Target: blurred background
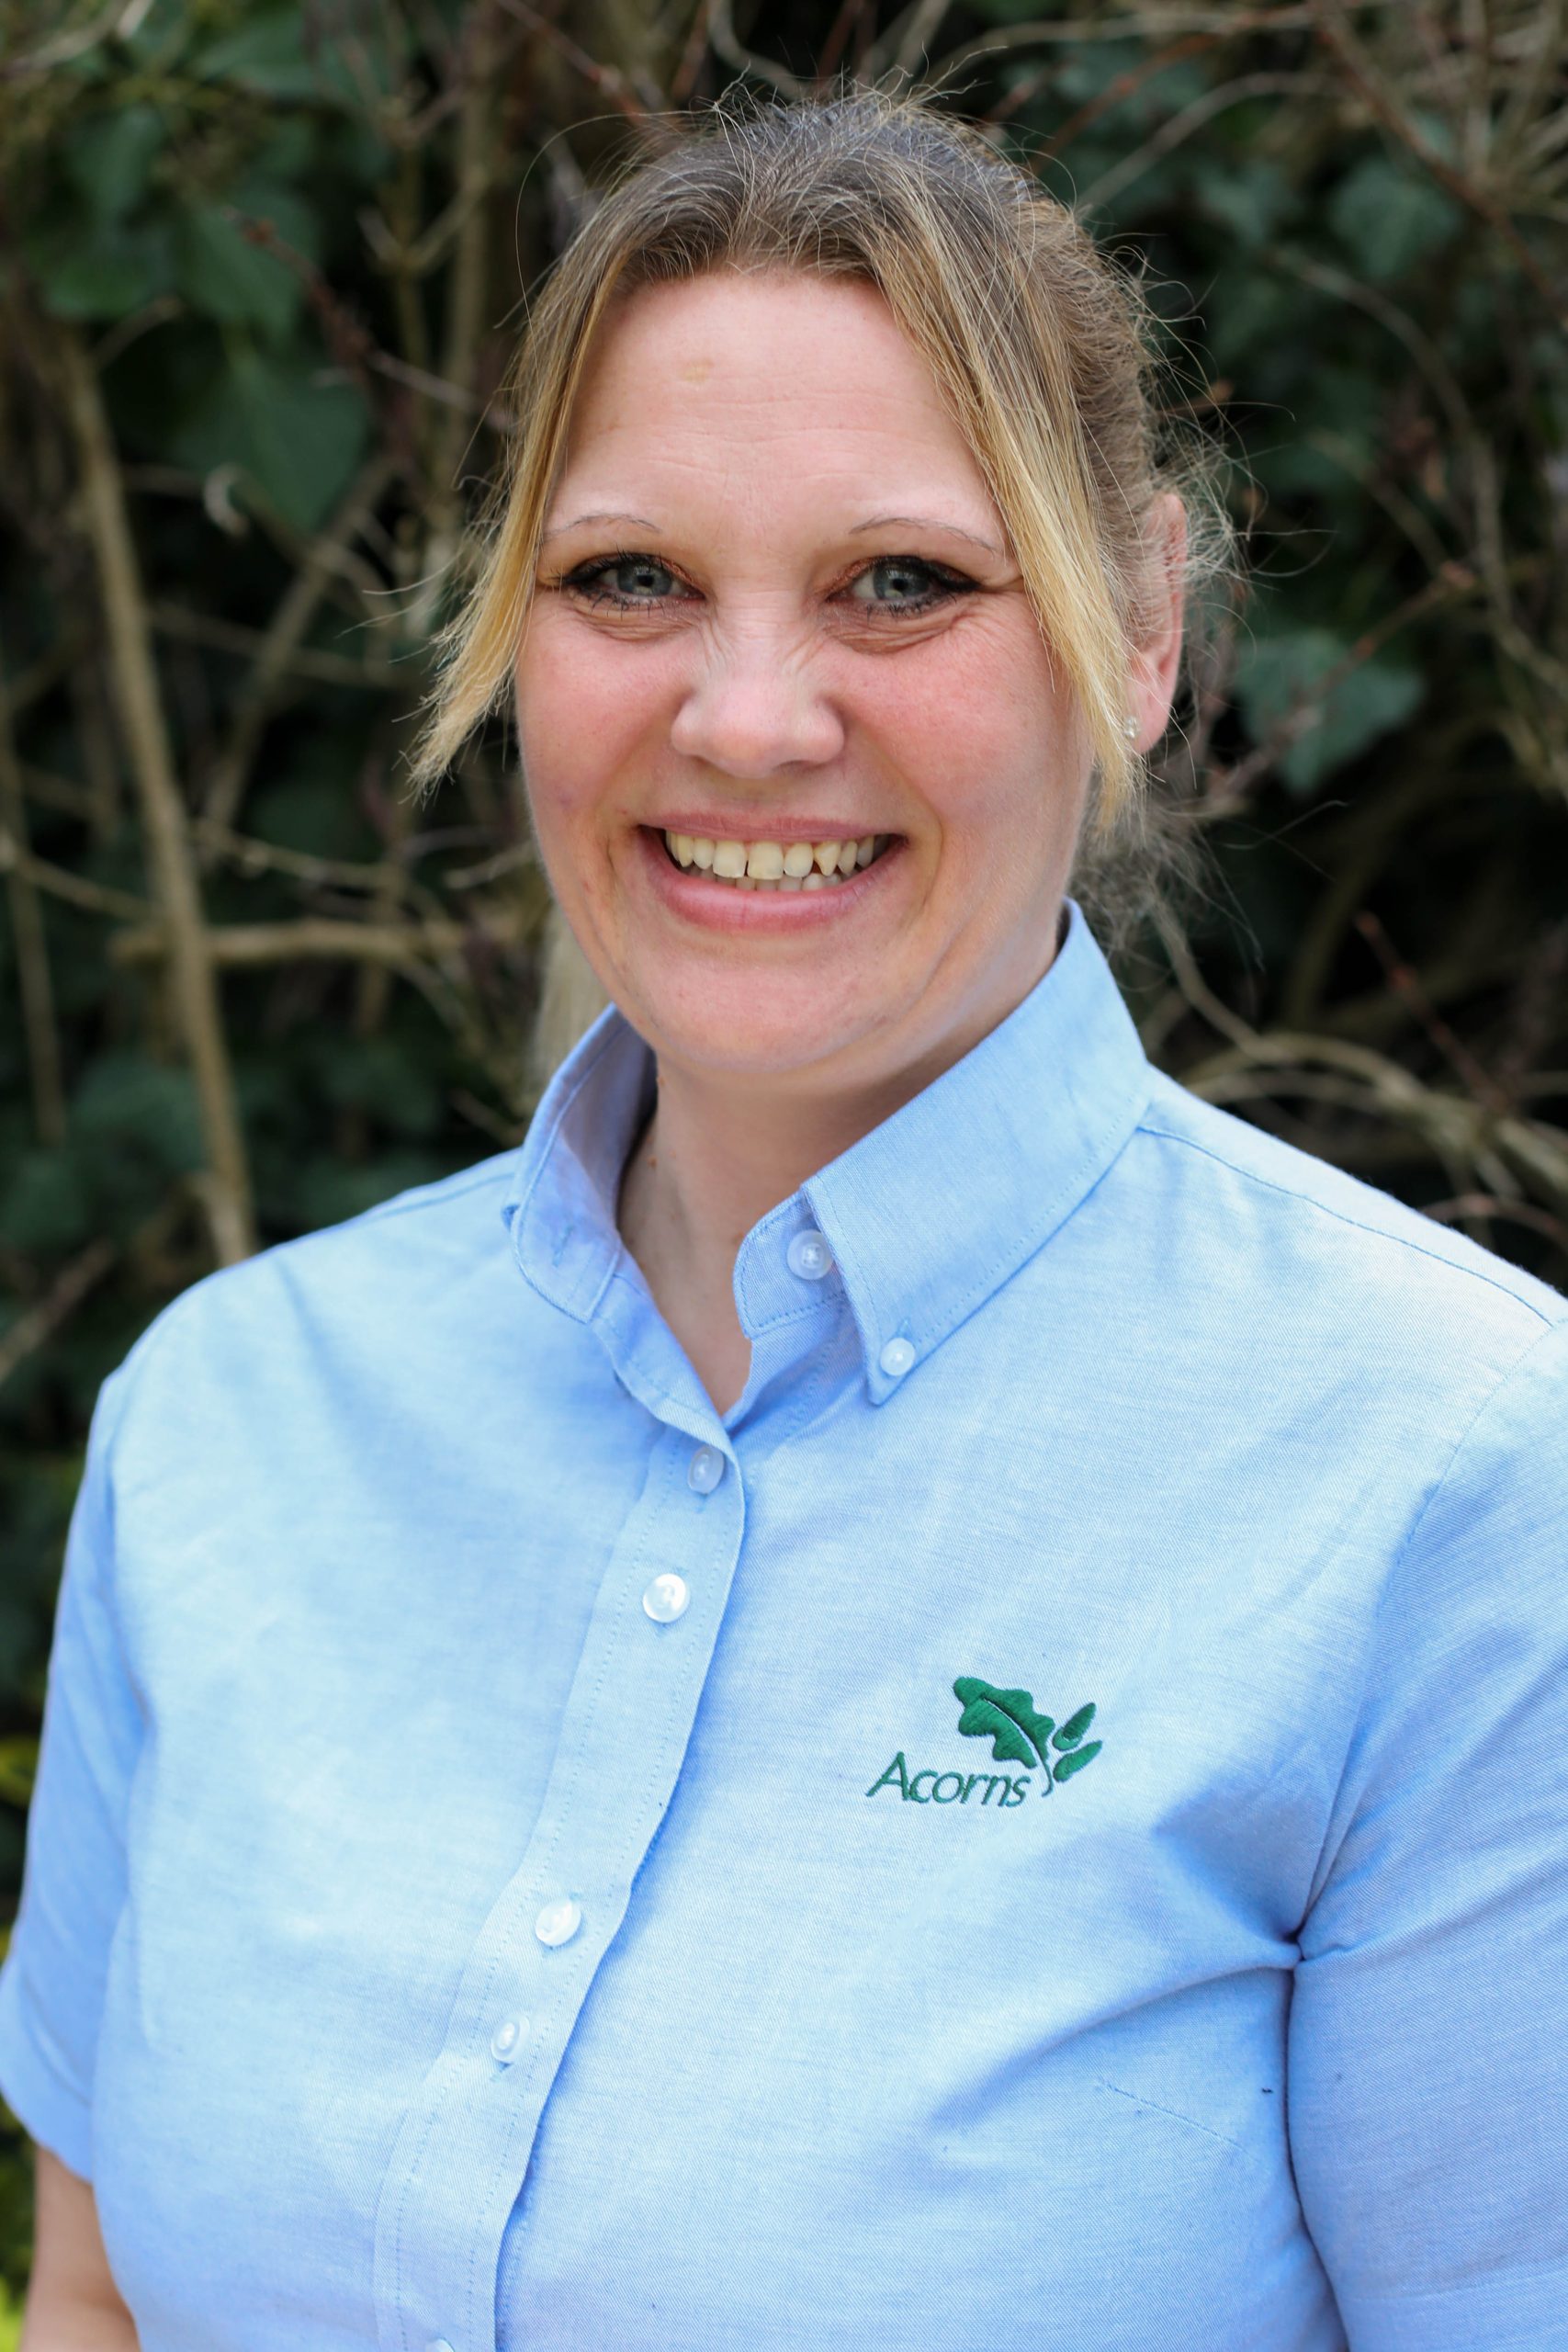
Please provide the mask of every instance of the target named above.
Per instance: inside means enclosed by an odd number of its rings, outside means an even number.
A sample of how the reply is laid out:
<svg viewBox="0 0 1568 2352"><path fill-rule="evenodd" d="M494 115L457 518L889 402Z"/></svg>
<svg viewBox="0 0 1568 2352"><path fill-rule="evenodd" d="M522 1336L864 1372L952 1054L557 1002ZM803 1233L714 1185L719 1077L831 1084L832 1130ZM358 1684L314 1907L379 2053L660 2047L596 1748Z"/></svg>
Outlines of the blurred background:
<svg viewBox="0 0 1568 2352"><path fill-rule="evenodd" d="M1109 6L1021 0L0 0L0 1923L13 1917L64 1531L96 1385L164 1301L210 1268L514 1144L545 1075L536 1016L561 973L512 749L497 726L423 808L400 771L429 677L429 638L463 582L462 535L509 431L503 379L526 298L641 119L733 90L806 89L839 75L931 87L1080 212L1147 288L1165 334L1172 409L1215 438L1247 582L1218 611L1156 787L1204 864L1185 919L1118 920L1112 958L1152 1057L1189 1086L1568 1287L1568 0ZM0 2110L0 2351L12 2339L31 2224L27 2143Z"/></svg>

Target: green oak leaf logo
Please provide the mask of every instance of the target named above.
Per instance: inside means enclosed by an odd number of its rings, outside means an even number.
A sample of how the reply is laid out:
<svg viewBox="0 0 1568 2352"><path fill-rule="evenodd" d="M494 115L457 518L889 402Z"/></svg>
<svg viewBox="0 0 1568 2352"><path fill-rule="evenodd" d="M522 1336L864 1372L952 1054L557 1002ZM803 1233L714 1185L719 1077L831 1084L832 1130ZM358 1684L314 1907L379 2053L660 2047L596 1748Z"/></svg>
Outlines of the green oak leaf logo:
<svg viewBox="0 0 1568 2352"><path fill-rule="evenodd" d="M993 1759L1045 1769L1045 1788L1066 1781L1094 1760L1104 1743L1085 1739L1097 1712L1094 1702L1086 1703L1058 1727L1051 1716L1036 1712L1032 1693L1025 1690L998 1688L976 1676L960 1676L952 1686L964 1709L957 1727L963 1735L991 1738Z"/></svg>

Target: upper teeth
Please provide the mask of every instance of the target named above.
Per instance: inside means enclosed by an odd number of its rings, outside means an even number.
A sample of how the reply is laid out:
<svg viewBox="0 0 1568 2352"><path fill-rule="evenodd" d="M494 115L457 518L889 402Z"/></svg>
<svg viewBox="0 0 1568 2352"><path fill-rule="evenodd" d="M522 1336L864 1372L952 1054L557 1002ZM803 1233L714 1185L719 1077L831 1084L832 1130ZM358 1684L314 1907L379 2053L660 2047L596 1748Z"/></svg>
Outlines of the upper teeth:
<svg viewBox="0 0 1568 2352"><path fill-rule="evenodd" d="M886 839L875 835L813 842L718 839L666 831L663 837L671 854L682 867L694 866L724 880L800 889L820 888L830 879L836 881L870 864Z"/></svg>

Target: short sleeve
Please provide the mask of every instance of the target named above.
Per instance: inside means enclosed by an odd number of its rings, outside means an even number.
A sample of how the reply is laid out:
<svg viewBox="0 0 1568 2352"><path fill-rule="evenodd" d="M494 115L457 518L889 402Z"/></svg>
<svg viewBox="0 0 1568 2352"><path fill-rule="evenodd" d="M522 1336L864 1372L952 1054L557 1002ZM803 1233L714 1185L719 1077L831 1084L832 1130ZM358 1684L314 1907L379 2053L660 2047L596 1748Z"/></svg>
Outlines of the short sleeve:
<svg viewBox="0 0 1568 2352"><path fill-rule="evenodd" d="M112 1600L113 1510L108 1459L124 1368L101 1389L92 1424L84 1475L73 1509L54 1622L38 1770L28 1816L22 1891L17 1920L0 1976L0 2091L31 2137L83 2178L91 2178L91 2094L110 1944L126 1894L126 1809L142 1733L142 1715L124 1657Z"/></svg>
<svg viewBox="0 0 1568 2352"><path fill-rule="evenodd" d="M1540 1334L1474 1417L1409 1535L1386 1592L1371 1677L1312 1906L1302 1927L1290 2028L1288 2124L1303 2209L1338 2300L1353 2352L1568 2352L1568 1319Z"/></svg>

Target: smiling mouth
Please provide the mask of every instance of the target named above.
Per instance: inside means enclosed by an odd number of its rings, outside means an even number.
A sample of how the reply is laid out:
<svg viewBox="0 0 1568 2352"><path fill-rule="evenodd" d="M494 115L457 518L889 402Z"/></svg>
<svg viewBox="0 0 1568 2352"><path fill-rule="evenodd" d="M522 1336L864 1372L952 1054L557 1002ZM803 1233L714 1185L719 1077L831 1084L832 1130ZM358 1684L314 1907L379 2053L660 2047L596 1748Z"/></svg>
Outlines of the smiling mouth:
<svg viewBox="0 0 1568 2352"><path fill-rule="evenodd" d="M884 834L818 842L797 841L717 839L665 831L660 835L671 862L693 876L735 889L808 893L836 888L881 856L895 836Z"/></svg>

